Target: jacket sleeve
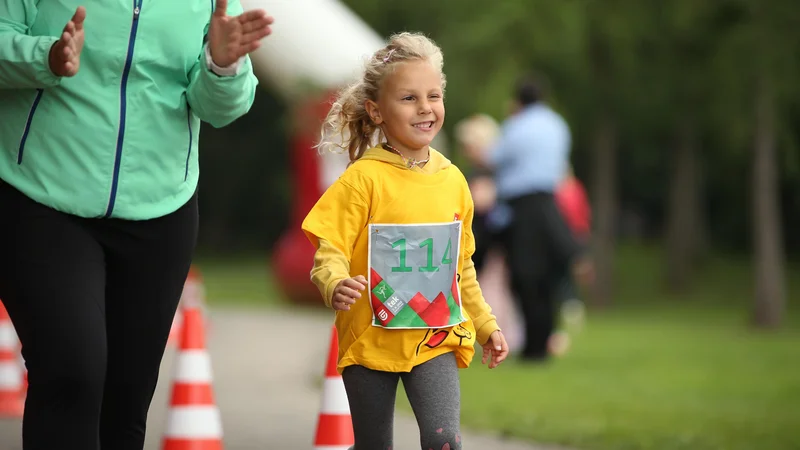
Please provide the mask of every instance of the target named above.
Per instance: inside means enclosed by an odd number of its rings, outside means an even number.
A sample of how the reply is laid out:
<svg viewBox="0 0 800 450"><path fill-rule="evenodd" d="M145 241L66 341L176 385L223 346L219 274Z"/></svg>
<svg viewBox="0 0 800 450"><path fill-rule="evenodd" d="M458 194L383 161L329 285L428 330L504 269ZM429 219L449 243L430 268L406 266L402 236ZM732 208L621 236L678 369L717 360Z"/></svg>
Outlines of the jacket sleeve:
<svg viewBox="0 0 800 450"><path fill-rule="evenodd" d="M462 303L473 323L476 331L476 339L480 345L484 345L494 331L500 330L491 308L485 300L478 282L476 270L472 258L475 248L475 243L472 231L472 225L474 214L474 207L469 197L469 206L463 222L463 231L465 235L461 280L461 289Z"/></svg>
<svg viewBox="0 0 800 450"><path fill-rule="evenodd" d="M232 76L220 76L211 71L206 61L204 50L190 72L187 93L188 102L195 116L217 128L225 126L231 123L248 112L253 104L258 81L253 72L252 63L249 56L245 56L237 74ZM239 0L231 0L228 4L227 15L236 16L242 13L243 9Z"/></svg>
<svg viewBox="0 0 800 450"><path fill-rule="evenodd" d="M58 37L29 35L34 19L37 15L36 1L32 0L0 0L0 89L28 89L37 88L41 89L59 85L61 78L53 74L49 66L49 51L53 44L58 41ZM70 18L66 18L65 25Z"/></svg>

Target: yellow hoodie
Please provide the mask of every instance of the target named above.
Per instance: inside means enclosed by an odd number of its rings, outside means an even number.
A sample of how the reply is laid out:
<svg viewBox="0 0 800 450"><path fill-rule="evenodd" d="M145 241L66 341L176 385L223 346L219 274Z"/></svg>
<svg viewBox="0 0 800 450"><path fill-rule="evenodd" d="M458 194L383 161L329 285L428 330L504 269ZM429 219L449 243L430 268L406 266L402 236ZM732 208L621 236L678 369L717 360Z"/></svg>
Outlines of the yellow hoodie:
<svg viewBox="0 0 800 450"><path fill-rule="evenodd" d="M338 371L355 364L379 371L405 372L441 354L454 352L460 368L468 367L474 355L474 342L485 344L491 333L499 329L490 308L483 298L471 257L475 249L472 227L474 208L468 185L461 171L439 152L431 149L429 162L423 167L407 168L400 156L380 148L372 148L350 166L336 182L328 188L304 220L301 228L317 249L310 278L319 289L326 304L330 307L334 289L344 279L363 274L371 283L349 311L336 311L335 322L339 340ZM422 240L418 233L429 233L433 238ZM427 296L420 285L429 287ZM452 265L452 257L457 257L456 265Z"/></svg>

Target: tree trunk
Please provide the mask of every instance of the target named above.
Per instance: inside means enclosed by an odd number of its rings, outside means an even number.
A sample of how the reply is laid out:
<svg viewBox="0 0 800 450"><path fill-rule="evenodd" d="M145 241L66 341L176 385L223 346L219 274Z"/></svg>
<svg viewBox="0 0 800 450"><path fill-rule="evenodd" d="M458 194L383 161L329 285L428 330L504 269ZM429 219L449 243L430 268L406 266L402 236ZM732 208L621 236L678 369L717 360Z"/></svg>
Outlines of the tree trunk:
<svg viewBox="0 0 800 450"><path fill-rule="evenodd" d="M672 169L670 185L666 240L666 282L668 290L675 293L685 293L690 286L691 276L696 265L701 243L701 226L702 207L700 199L699 168L697 157L697 139L695 126L691 118L687 118L678 126L675 149L672 155Z"/></svg>
<svg viewBox="0 0 800 450"><path fill-rule="evenodd" d="M596 223L593 248L596 271L595 283L592 292L591 301L595 306L604 307L612 303L614 287L614 265L616 216L618 212L617 173L616 157L617 153L616 128L612 118L605 113L599 117L594 131L593 144L593 151L595 159L593 169L594 214Z"/></svg>
<svg viewBox="0 0 800 450"><path fill-rule="evenodd" d="M708 259L712 245L708 227L708 218L705 200L706 199L705 178L706 173L704 165L700 157L701 150L699 147L696 152L694 161L696 169L696 184L695 199L696 213L695 220L693 224L695 228L694 253L695 267L699 270Z"/></svg>
<svg viewBox="0 0 800 450"><path fill-rule="evenodd" d="M755 295L751 319L756 326L766 328L777 327L781 323L785 307L785 290L784 255L779 196L775 128L776 124L774 96L765 74L762 70L755 92L755 123L752 197L753 205L754 259Z"/></svg>

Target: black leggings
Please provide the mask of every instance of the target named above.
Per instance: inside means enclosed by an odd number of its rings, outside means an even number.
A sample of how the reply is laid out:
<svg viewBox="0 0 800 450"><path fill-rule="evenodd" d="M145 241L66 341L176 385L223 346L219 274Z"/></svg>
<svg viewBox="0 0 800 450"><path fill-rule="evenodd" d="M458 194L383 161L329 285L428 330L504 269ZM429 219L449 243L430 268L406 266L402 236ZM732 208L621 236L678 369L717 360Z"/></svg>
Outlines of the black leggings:
<svg viewBox="0 0 800 450"><path fill-rule="evenodd" d="M0 297L7 309L21 341L29 382L22 432L23 450L142 450L144 443L147 413L153 396L168 335L194 251L198 224L197 196L174 213L153 220L85 219L61 213L33 201L0 180Z"/></svg>

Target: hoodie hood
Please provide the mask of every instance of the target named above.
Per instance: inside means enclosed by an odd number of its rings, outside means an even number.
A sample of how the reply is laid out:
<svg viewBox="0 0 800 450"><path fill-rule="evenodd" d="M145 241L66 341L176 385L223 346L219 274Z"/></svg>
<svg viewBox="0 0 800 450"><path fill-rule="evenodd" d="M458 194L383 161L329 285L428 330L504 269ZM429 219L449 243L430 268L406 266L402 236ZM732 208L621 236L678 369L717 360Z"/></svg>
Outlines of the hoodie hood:
<svg viewBox="0 0 800 450"><path fill-rule="evenodd" d="M371 160L383 162L399 168L402 168L418 172L431 174L436 173L450 166L452 162L442 154L434 149L430 147L430 159L422 168L418 167L408 168L401 156L393 152L387 150L381 147L374 147L365 151L363 155L359 160Z"/></svg>

